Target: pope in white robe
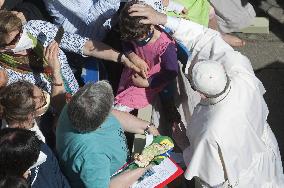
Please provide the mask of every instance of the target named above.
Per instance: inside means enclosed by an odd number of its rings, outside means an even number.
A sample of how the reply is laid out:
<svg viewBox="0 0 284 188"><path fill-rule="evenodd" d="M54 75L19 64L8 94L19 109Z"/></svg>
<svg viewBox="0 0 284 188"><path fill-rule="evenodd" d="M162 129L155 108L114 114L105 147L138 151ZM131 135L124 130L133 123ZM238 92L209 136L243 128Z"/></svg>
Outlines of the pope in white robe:
<svg viewBox="0 0 284 188"><path fill-rule="evenodd" d="M196 66L200 61L210 61L217 62L224 67L227 76L230 81L228 86L220 96L210 98L203 95L201 101L195 108L192 117L191 122L187 127L187 135L191 145L184 150L184 158L187 165L187 169L184 176L188 179L196 177L201 187L226 187L249 188L284 188L284 178L281 158L276 139L267 122L268 109L263 97L265 90L262 84L255 76L249 60L244 56L232 48L223 41L219 33L187 20L169 17L154 11L150 7L132 6L133 16L146 16L144 23L163 24L172 30L176 39L180 41L192 51L193 55L192 64L191 68ZM203 89L209 87L214 87L218 82L209 84L205 85ZM190 74L192 69L188 69Z"/></svg>

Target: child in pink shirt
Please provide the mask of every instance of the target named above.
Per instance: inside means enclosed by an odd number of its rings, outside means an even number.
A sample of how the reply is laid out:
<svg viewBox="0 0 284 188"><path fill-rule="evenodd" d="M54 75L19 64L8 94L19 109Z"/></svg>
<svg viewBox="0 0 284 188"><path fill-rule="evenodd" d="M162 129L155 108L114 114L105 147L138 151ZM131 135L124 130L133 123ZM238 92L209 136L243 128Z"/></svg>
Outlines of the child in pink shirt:
<svg viewBox="0 0 284 188"><path fill-rule="evenodd" d="M173 39L159 27L152 25L146 25L139 23L139 20L143 19L143 17L130 17L128 10L131 5L135 3L140 3L137 1L133 1L126 4L120 15L120 29L125 53L129 56L135 56L135 54L145 61L148 67L148 72L145 79L128 68L124 68L121 77L117 95L115 98L115 105L118 109L122 109L129 112L134 109L139 109L144 107L151 103L155 96L167 86L172 81L175 79L178 73L179 69L175 43Z"/></svg>

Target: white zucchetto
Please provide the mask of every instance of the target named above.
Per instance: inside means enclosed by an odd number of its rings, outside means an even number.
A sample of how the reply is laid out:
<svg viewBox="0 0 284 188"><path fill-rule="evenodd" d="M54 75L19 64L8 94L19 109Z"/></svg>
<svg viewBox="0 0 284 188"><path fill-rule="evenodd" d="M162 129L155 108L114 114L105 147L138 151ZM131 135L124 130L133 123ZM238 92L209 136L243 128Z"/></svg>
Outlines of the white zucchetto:
<svg viewBox="0 0 284 188"><path fill-rule="evenodd" d="M208 61L202 61L198 62L193 66L192 73L192 84L194 85L195 89L202 93L206 95L212 96L217 95L224 91L225 88L227 83L227 76L223 66L219 63L215 61L210 60Z"/></svg>

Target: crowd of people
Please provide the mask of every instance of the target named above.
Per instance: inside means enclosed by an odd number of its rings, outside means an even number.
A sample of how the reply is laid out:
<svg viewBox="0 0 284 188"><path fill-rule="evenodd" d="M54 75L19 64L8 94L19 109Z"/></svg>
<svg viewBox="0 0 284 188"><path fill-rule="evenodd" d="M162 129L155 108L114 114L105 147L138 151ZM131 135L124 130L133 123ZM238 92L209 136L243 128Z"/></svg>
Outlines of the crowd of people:
<svg viewBox="0 0 284 188"><path fill-rule="evenodd" d="M121 170L131 162L131 149L133 145L133 134L164 135L171 137L175 143L174 153L181 152L183 156L184 177L181 182L175 183L175 187L186 187L186 180L195 179L195 187L246 188L284 188L284 178L281 157L276 139L267 121L269 111L263 97L265 89L254 73L249 59L231 47L243 47L246 42L230 33L252 24L255 14L253 8L249 3L241 0L134 0L130 1L110 0L0 0L0 116L1 120L0 141L0 188L69 188L120 188L131 187L153 164L140 168ZM153 106L152 123L136 118L137 111L149 105Z"/></svg>

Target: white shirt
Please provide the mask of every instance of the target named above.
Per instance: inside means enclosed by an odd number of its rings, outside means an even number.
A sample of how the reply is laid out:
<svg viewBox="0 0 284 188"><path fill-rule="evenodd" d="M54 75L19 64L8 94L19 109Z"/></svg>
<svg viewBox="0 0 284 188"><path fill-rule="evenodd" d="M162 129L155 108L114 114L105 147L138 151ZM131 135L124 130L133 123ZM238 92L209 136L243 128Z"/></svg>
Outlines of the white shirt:
<svg viewBox="0 0 284 188"><path fill-rule="evenodd" d="M271 130L266 121L268 113L267 106L263 98L265 90L262 84L255 76L249 60L238 52L235 51L221 39L219 33L187 20L172 18L168 18L168 23L165 25L174 31L174 37L184 43L189 49L193 51L193 62L199 60L213 60L221 62L224 66L231 81L230 90L217 100L202 100L194 110L191 122L188 126L187 135L190 141L190 147L184 151L184 157L188 167L185 173L185 178L190 179L196 177L200 178L204 183L203 187L224 187L225 182L228 186L244 188L284 187L284 178L282 164L277 142Z"/></svg>
<svg viewBox="0 0 284 188"><path fill-rule="evenodd" d="M120 0L44 0L48 11L55 19L55 24L62 25L65 31L78 34L84 37L87 37L101 41L104 37L106 33L110 26L110 20L119 8L120 4Z"/></svg>

